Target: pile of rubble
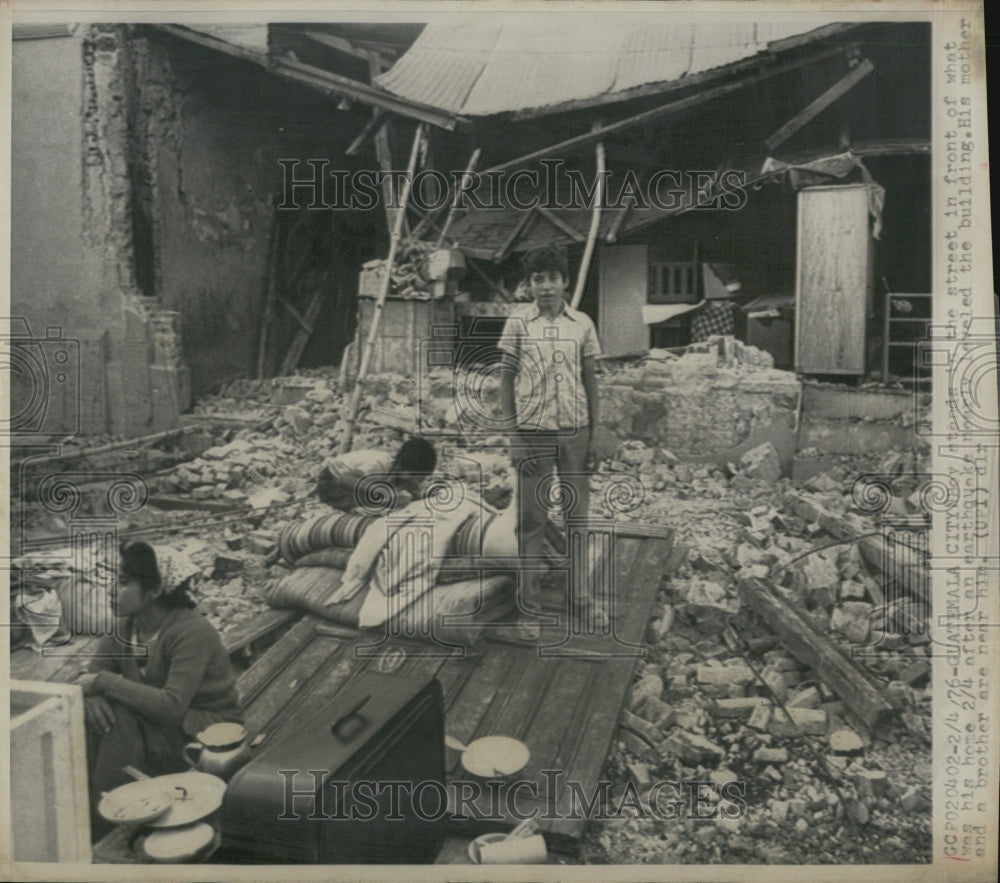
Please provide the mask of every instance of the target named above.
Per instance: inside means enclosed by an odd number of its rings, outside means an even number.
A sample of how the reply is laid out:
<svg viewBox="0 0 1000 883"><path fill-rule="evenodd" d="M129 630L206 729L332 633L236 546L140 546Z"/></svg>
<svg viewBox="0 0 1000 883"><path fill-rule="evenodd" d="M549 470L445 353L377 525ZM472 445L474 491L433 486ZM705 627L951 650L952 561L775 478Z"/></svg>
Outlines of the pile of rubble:
<svg viewBox="0 0 1000 883"><path fill-rule="evenodd" d="M711 463L664 441L664 432L687 432L692 421L735 424L740 439L770 420L793 425L799 390L793 375L775 371L752 348L726 349L711 341L683 357L655 351L641 365L605 366L601 387L611 422L594 433L601 465L592 479L593 515L673 527L679 563L663 584L648 636L649 653L630 692L620 737L608 765L616 796L635 791L630 819L593 824L584 855L591 861L725 862L912 861L924 858L929 845L930 648L919 564L913 549L903 549L891 596L886 593L879 519L887 515L919 521L920 503L915 475L928 471L912 451L847 459L797 486L783 476L782 457L771 441ZM340 447L349 401L333 370L321 369L271 381L238 381L196 408L199 427L179 440L190 459L149 478L152 502L128 527L147 528L151 510L168 526L148 538L182 548L204 571L199 607L217 627L227 628L265 608L262 590L283 566L275 556L277 535L286 522L326 510L312 494L320 464ZM446 368L421 378L382 374L367 380L353 448L391 448L415 431L434 438L440 452L439 473L457 477L499 509L510 504L515 482L505 435L488 433L481 416L496 413L497 379L488 373L460 375ZM784 648L772 629L748 609L740 589L748 579L764 581L814 629L847 649L865 648L858 661L895 714L891 725L869 733L819 671ZM726 783L741 783L745 813L704 819L682 812L673 823L642 813L651 787L663 780L707 783L703 808L720 805ZM639 489L624 511L612 489L623 476ZM620 437L656 407L663 426ZM876 472L885 480L874 495L855 485L858 474Z"/></svg>
<svg viewBox="0 0 1000 883"><path fill-rule="evenodd" d="M429 299L434 296L440 297L444 292L443 288L435 288L431 283L441 276L430 263L431 255L440 250L431 243L421 240L405 239L400 243L391 273L389 293L392 297L412 299ZM377 298L383 282L386 260L376 259L363 264L359 287L359 295Z"/></svg>
<svg viewBox="0 0 1000 883"><path fill-rule="evenodd" d="M637 477L650 493L624 518L674 527L684 560L664 583L646 641L650 652L632 688L610 769L616 799L634 790L640 807L630 819L601 822L589 834L586 854L589 861L710 862L885 862L927 860L930 843L930 645L926 605L900 588L921 590L919 574L896 573L898 579L913 579L885 598L877 514L859 507L866 497L853 485L859 469L817 475L799 489L781 475L772 450L750 451L739 462L723 466L686 464L668 450L631 441L620 446L594 479L598 491L624 472ZM817 671L782 647L777 635L745 605L740 585L748 579L763 580L817 630L851 653L895 713L891 724L870 733ZM908 450L882 456L872 467L891 479L877 512L918 513L912 474L921 470ZM703 801L666 824L647 803L658 781L703 783ZM735 781L743 791L745 813L727 813L726 786ZM740 643L721 639L729 627Z"/></svg>

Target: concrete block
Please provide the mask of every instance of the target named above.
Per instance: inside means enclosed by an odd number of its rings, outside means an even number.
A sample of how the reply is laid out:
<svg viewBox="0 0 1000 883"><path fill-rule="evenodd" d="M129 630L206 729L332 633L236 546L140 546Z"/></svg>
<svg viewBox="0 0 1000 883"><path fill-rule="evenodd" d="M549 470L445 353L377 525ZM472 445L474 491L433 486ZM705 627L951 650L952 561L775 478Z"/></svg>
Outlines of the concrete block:
<svg viewBox="0 0 1000 883"><path fill-rule="evenodd" d="M716 761L725 754L725 749L703 737L685 730L679 729L669 735L663 742L661 746L661 752L663 759L668 761L678 758L687 765L694 765Z"/></svg>
<svg viewBox="0 0 1000 883"><path fill-rule="evenodd" d="M761 697L743 697L741 698L728 698L716 700L714 710L717 717L748 720L756 709L769 707L770 701Z"/></svg>
<svg viewBox="0 0 1000 883"><path fill-rule="evenodd" d="M823 736L827 733L828 720L825 712L821 709L803 708L789 708L787 709L791 720L780 709L773 712L767 731L773 735L782 737L795 736L799 734Z"/></svg>
<svg viewBox="0 0 1000 883"><path fill-rule="evenodd" d="M757 749L754 753L753 760L758 763L764 763L768 764L777 763L783 763L787 762L789 757L787 749L782 747L774 748L765 746Z"/></svg>
<svg viewBox="0 0 1000 883"><path fill-rule="evenodd" d="M846 424L842 421L817 418L804 418L801 428L799 444L800 448L814 447L826 452L858 455L916 446L918 439L912 427L906 427L893 423L856 423Z"/></svg>
<svg viewBox="0 0 1000 883"><path fill-rule="evenodd" d="M803 413L810 416L846 420L866 420L889 421L914 412L914 393L888 390L859 390L804 384L803 389Z"/></svg>
<svg viewBox="0 0 1000 883"><path fill-rule="evenodd" d="M845 602L838 608L834 610L831 620L831 628L843 635L850 643L861 644L867 644L870 636L870 615L874 607L870 604L862 602L853 601Z"/></svg>
<svg viewBox="0 0 1000 883"><path fill-rule="evenodd" d="M773 444L767 442L748 451L742 455L739 461L740 468L748 477L772 482L780 479L782 475L782 467L778 453Z"/></svg>

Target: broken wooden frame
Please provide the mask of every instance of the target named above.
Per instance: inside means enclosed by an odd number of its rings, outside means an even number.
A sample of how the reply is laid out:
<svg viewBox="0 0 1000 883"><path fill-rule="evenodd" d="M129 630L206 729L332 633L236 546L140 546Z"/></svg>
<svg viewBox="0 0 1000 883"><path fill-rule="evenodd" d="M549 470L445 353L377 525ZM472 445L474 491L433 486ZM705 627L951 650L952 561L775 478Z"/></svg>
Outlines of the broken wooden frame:
<svg viewBox="0 0 1000 883"><path fill-rule="evenodd" d="M763 580L751 578L739 581L739 593L742 601L762 620L766 623L795 657L815 671L818 676L839 698L855 718L868 729L875 729L884 725L896 712L860 667L829 637L821 632L804 616L783 598L773 586Z"/></svg>
<svg viewBox="0 0 1000 883"><path fill-rule="evenodd" d="M850 51L850 47L839 46L767 68L733 82L706 90L606 125L492 167L485 173L505 171L560 153L565 152L605 139L608 135L685 111L731 93L753 86L802 67Z"/></svg>

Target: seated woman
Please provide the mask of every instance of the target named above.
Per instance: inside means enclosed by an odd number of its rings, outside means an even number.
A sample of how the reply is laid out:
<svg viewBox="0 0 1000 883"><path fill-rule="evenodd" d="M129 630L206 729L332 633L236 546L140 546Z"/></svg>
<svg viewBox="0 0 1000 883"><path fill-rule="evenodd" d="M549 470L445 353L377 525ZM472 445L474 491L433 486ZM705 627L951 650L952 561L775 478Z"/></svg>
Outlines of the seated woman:
<svg viewBox="0 0 1000 883"><path fill-rule="evenodd" d="M130 764L151 777L189 769L182 750L187 742L208 725L223 721L243 722L243 714L236 688L236 677L218 632L204 617L195 612L188 590L197 569L189 560L164 549L159 555L145 542L122 544L120 575L110 600L123 641L112 635L103 638L89 672L77 679L85 694L85 718L88 727L98 738L91 775L92 808L96 808L102 793L131 780L123 768ZM96 840L111 828L94 811L94 834Z"/></svg>

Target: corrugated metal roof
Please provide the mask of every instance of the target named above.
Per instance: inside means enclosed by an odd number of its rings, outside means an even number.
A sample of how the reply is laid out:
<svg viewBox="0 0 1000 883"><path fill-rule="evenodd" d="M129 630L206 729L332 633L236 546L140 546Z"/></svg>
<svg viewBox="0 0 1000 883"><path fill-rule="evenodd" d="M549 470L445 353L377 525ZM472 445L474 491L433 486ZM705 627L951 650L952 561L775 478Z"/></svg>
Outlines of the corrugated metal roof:
<svg viewBox="0 0 1000 883"><path fill-rule="evenodd" d="M543 16L459 18L430 23L413 45L391 69L376 79L379 86L397 95L466 116L482 116L547 107L619 93L647 84L668 83L738 62L771 49L783 49L806 42L810 33L819 37L834 19L784 17L767 21L739 19L727 14L724 21L707 23L681 19L667 22L662 14L655 19L603 21L594 17ZM796 35L804 39L783 43Z"/></svg>

